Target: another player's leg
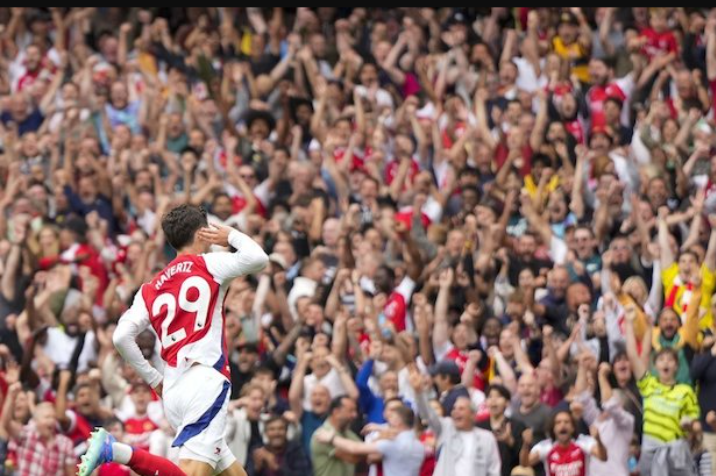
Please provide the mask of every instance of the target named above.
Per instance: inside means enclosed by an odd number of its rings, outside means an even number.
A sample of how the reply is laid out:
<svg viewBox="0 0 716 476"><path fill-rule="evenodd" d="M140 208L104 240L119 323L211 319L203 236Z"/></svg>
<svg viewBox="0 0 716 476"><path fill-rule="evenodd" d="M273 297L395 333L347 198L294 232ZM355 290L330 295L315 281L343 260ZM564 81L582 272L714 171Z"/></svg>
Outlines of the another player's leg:
<svg viewBox="0 0 716 476"><path fill-rule="evenodd" d="M126 444L117 442L106 430L100 428L93 432L89 442L89 447L86 453L82 456L78 471L78 476L88 476L96 469L105 463L114 462L126 465L141 476L185 476L192 473L186 473L172 462L164 458L152 454L146 451L133 448Z"/></svg>

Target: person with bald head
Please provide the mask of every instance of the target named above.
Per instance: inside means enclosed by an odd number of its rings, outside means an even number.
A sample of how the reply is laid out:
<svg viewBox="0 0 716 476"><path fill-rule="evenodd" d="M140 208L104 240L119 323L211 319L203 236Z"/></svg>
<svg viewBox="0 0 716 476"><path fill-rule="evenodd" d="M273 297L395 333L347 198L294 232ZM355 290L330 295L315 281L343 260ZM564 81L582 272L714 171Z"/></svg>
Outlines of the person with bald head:
<svg viewBox="0 0 716 476"><path fill-rule="evenodd" d="M0 111L0 122L7 127L10 123L14 123L17 127L18 137L30 132L36 132L40 127L44 121L44 117L40 109L33 105L27 93L17 93L10 97L8 109Z"/></svg>
<svg viewBox="0 0 716 476"><path fill-rule="evenodd" d="M349 372L325 346L314 346L312 353L308 349L308 343L302 339L297 344L297 351L298 361L292 377L288 395L290 408L296 422L300 422L302 429L302 441L307 454L310 454L310 444L313 433L326 420L331 400L340 396L348 395L355 400L358 400L359 392ZM307 376L306 373L310 366L312 373Z"/></svg>
<svg viewBox="0 0 716 476"><path fill-rule="evenodd" d="M528 428L532 429L535 436L535 440L539 441L545 438L545 424L550 416L550 409L540 401L540 386L534 373L530 372L525 372L518 381L517 396L513 403L513 411L512 416L513 420L518 421Z"/></svg>

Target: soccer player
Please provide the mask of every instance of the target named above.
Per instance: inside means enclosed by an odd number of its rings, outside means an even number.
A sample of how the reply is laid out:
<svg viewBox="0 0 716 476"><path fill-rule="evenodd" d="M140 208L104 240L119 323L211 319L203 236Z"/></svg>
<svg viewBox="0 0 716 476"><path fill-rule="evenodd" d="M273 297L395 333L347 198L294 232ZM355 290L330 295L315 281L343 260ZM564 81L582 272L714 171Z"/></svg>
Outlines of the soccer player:
<svg viewBox="0 0 716 476"><path fill-rule="evenodd" d="M231 384L224 330L223 301L231 280L239 276L258 272L266 266L269 258L259 245L247 236L229 227L209 225L203 208L182 204L169 212L162 218L162 228L168 242L177 252L177 257L160 273L139 289L131 307L121 318L113 336L114 343L121 355L163 399L166 418L178 433L172 445L180 448L178 467L168 460L118 442L103 429L98 429L89 440L89 448L79 467L79 476L89 476L94 469L107 462L115 462L127 465L138 474L144 476L206 475L245 476L245 472L228 448L224 436ZM138 334L151 325L160 340L162 358L166 364L163 376L145 360L135 340ZM235 248L235 252L208 252L211 245Z"/></svg>

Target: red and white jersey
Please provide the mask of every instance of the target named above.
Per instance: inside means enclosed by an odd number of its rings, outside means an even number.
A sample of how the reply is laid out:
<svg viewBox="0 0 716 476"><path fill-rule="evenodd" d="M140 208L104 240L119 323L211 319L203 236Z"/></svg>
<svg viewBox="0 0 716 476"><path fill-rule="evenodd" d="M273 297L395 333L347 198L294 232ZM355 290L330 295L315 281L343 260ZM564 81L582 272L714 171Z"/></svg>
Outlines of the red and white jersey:
<svg viewBox="0 0 716 476"><path fill-rule="evenodd" d="M242 233L234 230L229 234L229 242L237 251L233 253L225 252L216 252L200 255L179 255L164 270L143 286L137 294L131 307L121 318L113 338L120 353L154 389L162 380L162 376L143 358L134 339L143 330L151 325L160 341L161 357L166 363L164 371L164 389L170 388L192 365L199 364L212 367L229 379L228 353L224 336L223 302L230 282L236 277L261 271L268 261L268 257L258 244Z"/></svg>
<svg viewBox="0 0 716 476"><path fill-rule="evenodd" d="M540 442L532 448L531 453L538 453L545 466L545 471L548 476L588 476L587 468L589 457L593 448L597 443L592 437L581 435L577 439L572 441L565 447L555 443L551 440L544 440Z"/></svg>
<svg viewBox="0 0 716 476"><path fill-rule="evenodd" d="M613 98L617 99L623 103L627 103L635 87L635 82L631 74L621 78L617 79L603 86L597 85L592 86L588 91L586 95L586 99L590 113L592 125L606 125L606 118L603 110L605 101L609 98ZM623 125L628 124L628 108L623 108L622 116L620 119Z"/></svg>
<svg viewBox="0 0 716 476"><path fill-rule="evenodd" d="M125 440L124 442L135 448L138 448L149 452L151 433L159 428L157 424L147 416L130 418L124 421L125 427Z"/></svg>

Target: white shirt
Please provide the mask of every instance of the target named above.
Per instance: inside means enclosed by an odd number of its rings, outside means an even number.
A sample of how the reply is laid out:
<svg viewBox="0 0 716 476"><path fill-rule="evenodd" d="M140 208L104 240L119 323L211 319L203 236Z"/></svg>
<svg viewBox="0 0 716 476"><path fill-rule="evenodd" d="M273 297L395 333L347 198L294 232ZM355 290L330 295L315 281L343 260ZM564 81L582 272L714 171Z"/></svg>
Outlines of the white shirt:
<svg viewBox="0 0 716 476"><path fill-rule="evenodd" d="M425 450L413 431L407 430L398 434L394 440L382 440L377 443L378 449L383 456L382 463L384 476L418 476L425 456Z"/></svg>
<svg viewBox="0 0 716 476"><path fill-rule="evenodd" d="M477 442L472 432L458 431L457 433L462 449L455 463L455 475L471 475L474 471L474 463L476 456L476 446Z"/></svg>
<svg viewBox="0 0 716 476"><path fill-rule="evenodd" d="M303 408L307 411L312 411L310 396L315 387L320 384L328 389L332 400L333 399L346 394L346 391L340 379L340 376L335 369L331 368L331 370L324 376L320 379L313 374L305 375L304 378L304 391Z"/></svg>
<svg viewBox="0 0 716 476"><path fill-rule="evenodd" d="M47 341L43 348L46 355L59 367L67 367L69 364L75 349L78 343L79 338L70 336L57 327L48 328ZM88 331L86 335L83 347L79 359L77 371L82 372L89 369L89 363L96 361L98 357L95 348L95 335L93 331Z"/></svg>

